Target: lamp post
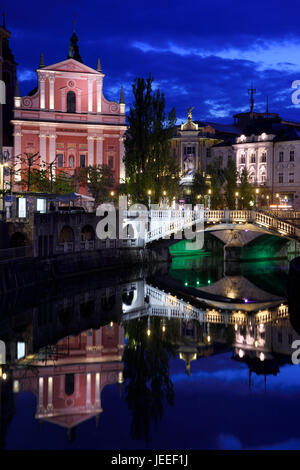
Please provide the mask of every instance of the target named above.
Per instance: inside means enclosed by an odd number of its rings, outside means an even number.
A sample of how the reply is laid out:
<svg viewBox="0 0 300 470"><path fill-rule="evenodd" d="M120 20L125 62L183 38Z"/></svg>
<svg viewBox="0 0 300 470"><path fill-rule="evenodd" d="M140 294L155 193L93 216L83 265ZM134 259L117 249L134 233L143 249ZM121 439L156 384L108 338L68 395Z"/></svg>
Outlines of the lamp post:
<svg viewBox="0 0 300 470"><path fill-rule="evenodd" d="M115 194L114 191L111 191L110 194L112 198L112 202L114 202L113 199Z"/></svg>
<svg viewBox="0 0 300 470"><path fill-rule="evenodd" d="M278 211L278 207L280 200L279 193L276 194L277 204L277 209Z"/></svg>
<svg viewBox="0 0 300 470"><path fill-rule="evenodd" d="M259 190L257 187L255 191L256 195L256 208L258 208L258 202Z"/></svg>
<svg viewBox="0 0 300 470"><path fill-rule="evenodd" d="M208 210L210 210L211 204L211 194L212 192L210 188L208 191Z"/></svg>
<svg viewBox="0 0 300 470"><path fill-rule="evenodd" d="M238 210L238 199L239 193L237 192L235 192L235 209Z"/></svg>
<svg viewBox="0 0 300 470"><path fill-rule="evenodd" d="M167 194L165 190L163 192L163 204L165 208L166 202L166 194Z"/></svg>
<svg viewBox="0 0 300 470"><path fill-rule="evenodd" d="M266 196L267 202L267 206L269 209L269 197L270 199L269 195Z"/></svg>
<svg viewBox="0 0 300 470"><path fill-rule="evenodd" d="M151 209L151 190L148 190L148 206L150 212Z"/></svg>

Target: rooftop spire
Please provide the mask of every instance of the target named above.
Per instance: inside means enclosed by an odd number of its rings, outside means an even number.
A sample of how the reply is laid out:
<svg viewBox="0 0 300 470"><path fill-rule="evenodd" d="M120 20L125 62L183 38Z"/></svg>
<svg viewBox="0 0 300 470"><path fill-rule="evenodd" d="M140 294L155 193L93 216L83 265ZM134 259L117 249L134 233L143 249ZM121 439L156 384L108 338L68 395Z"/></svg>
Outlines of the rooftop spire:
<svg viewBox="0 0 300 470"><path fill-rule="evenodd" d="M123 85L121 86L120 99L120 104L125 104L124 92Z"/></svg>
<svg viewBox="0 0 300 470"><path fill-rule="evenodd" d="M45 65L44 60L44 56L42 52L40 56L40 61L39 68L43 68Z"/></svg>
<svg viewBox="0 0 300 470"><path fill-rule="evenodd" d="M251 87L252 88L248 89L248 93L250 96L250 111L252 114L254 107L254 94L256 94L256 89L253 88L253 83L251 83Z"/></svg>
<svg viewBox="0 0 300 470"><path fill-rule="evenodd" d="M81 56L79 52L79 47L77 43L78 43L78 38L75 31L75 18L73 21L73 33L70 39L69 49L69 53L67 57L68 59L71 58L72 58L82 63L83 63L82 57Z"/></svg>
<svg viewBox="0 0 300 470"><path fill-rule="evenodd" d="M100 60L99 56L98 58L97 63L97 69L95 69L99 72L102 72Z"/></svg>

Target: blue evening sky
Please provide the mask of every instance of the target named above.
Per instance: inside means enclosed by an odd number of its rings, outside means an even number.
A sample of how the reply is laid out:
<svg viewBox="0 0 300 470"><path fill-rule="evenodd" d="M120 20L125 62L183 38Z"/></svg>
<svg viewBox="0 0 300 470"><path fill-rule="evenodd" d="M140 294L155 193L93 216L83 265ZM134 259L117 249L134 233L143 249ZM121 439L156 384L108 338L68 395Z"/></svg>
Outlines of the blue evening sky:
<svg viewBox="0 0 300 470"><path fill-rule="evenodd" d="M104 92L108 99L119 100L120 85L124 85L126 101L129 105L132 100L131 85L135 77L153 75L156 85L165 93L168 109L175 106L179 120L185 119L187 106L194 106L193 119L230 122L234 113L249 110L248 90L252 81L257 91L255 102L255 111L266 111L266 95L269 95L269 112L277 112L285 119L300 120L300 105L291 104L292 81L300 79L300 31L299 24L300 2L293 0L288 3L278 0L245 0L213 0L209 2L169 0L154 0L147 2L132 0L123 1L117 0L102 1L54 0L45 4L35 0L7 0L1 6L6 12L6 26L12 33L11 45L17 62L21 93L25 94L36 85L35 68L39 65L40 52L44 52L46 66L67 57L69 40L72 33L74 13L76 17L76 31L79 38L80 51L85 63L95 68L99 55L105 75Z"/></svg>

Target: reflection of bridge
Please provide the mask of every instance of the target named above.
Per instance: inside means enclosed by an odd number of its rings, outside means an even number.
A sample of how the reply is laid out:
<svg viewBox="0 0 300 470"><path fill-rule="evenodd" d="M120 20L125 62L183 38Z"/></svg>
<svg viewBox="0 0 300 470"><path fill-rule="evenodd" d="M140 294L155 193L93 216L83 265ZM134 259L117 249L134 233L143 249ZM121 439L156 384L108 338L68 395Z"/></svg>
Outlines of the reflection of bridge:
<svg viewBox="0 0 300 470"><path fill-rule="evenodd" d="M199 207L199 210L176 210L168 209L145 211L129 211L125 214L127 217L124 221L123 227L132 225L135 238L139 238L142 226L144 227L146 220L149 229L145 234L145 244L164 238L168 238L171 235L192 227L198 224L197 231L236 230L257 231L285 237L292 240L300 240L300 227L294 223L288 222L282 218L274 215L270 212L266 213L262 211L254 210L205 210Z"/></svg>
<svg viewBox="0 0 300 470"><path fill-rule="evenodd" d="M233 310L226 309L206 308L195 307L188 302L178 298L178 297L145 283L144 291L145 296L148 300L148 306L143 309L128 309L123 315L122 320L129 321L138 318L152 316L160 317L168 319L176 319L195 320L200 323L231 324L248 324L252 319L247 315L247 311L255 311L254 320L256 324L265 323L269 323L280 318L284 318L288 317L288 306L283 304L278 305L278 301L275 303L271 302L268 306L264 303L245 304L243 309Z"/></svg>

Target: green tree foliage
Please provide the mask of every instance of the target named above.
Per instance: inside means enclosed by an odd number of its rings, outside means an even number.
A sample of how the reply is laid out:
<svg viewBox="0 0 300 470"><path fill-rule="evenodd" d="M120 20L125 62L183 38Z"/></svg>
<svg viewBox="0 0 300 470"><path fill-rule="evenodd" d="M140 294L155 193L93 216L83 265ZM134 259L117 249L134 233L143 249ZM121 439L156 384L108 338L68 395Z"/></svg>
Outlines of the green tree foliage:
<svg viewBox="0 0 300 470"><path fill-rule="evenodd" d="M212 164L207 166L207 174L210 175L210 185L212 194L211 195L211 209L218 209L222 207L223 198L222 193L222 188L225 180L224 171L221 164L220 160L215 160Z"/></svg>
<svg viewBox="0 0 300 470"><path fill-rule="evenodd" d="M95 199L95 203L98 204L110 200L110 192L114 187L114 178L112 170L108 165L97 165L95 166L89 166L80 170L79 176L79 180L80 184L87 186L89 194Z"/></svg>
<svg viewBox="0 0 300 470"><path fill-rule="evenodd" d="M195 173L194 177L191 191L191 195L192 203L195 204L199 203L203 203L204 199L204 195L207 194L208 188L208 187L205 176L203 176L202 172L199 171ZM200 194L202 198L198 199L198 197Z"/></svg>
<svg viewBox="0 0 300 470"><path fill-rule="evenodd" d="M172 356L175 356L177 348L176 341L178 334L178 324L172 326L168 324L166 332L162 332L161 318L151 318L151 335L148 337L146 333L147 329L147 318L142 318L139 320L133 320L125 324L125 328L126 336L128 340L123 354L125 387L125 398L132 416L131 429L132 438L150 440L150 434L149 430L151 421L157 422L162 419L163 413L164 401L171 406L174 401L174 391L172 382L169 376L169 361Z"/></svg>
<svg viewBox="0 0 300 470"><path fill-rule="evenodd" d="M225 195L226 203L229 209L235 209L235 193L237 190L237 181L238 173L236 167L236 165L233 159L229 158L227 166L224 170L225 182L226 180L225 189Z"/></svg>
<svg viewBox="0 0 300 470"><path fill-rule="evenodd" d="M240 179L240 184L239 189L241 200L241 205L243 209L248 209L252 206L250 206L250 201L255 199L254 198L254 191L253 187L249 181L249 177L247 168L245 167L244 167L241 174Z"/></svg>
<svg viewBox="0 0 300 470"><path fill-rule="evenodd" d="M150 75L147 80L140 78L135 79L133 86L134 102L130 110L128 117L129 130L125 140L125 162L127 177L127 192L131 195L134 202L142 202L147 203L147 191L152 190L152 202L160 202L164 190L170 199L177 196L179 191L179 181L180 173L177 161L171 156L170 147L170 139L173 133L176 121L176 114L173 108L167 117L165 110L165 95L158 90L154 92L152 88L153 79Z"/></svg>

